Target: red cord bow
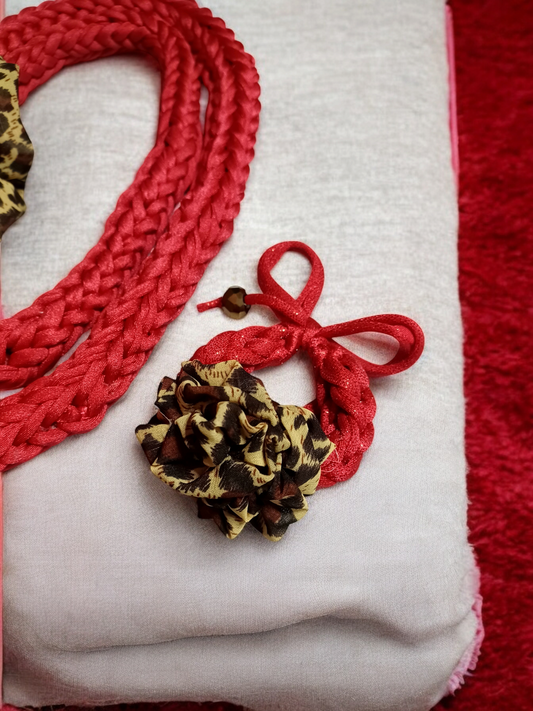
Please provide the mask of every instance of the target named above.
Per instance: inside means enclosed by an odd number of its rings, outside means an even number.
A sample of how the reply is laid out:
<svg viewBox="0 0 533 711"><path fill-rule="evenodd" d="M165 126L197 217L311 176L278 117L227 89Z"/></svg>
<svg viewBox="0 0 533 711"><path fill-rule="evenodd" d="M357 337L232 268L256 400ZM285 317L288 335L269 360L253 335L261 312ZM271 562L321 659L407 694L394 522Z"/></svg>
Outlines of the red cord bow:
<svg viewBox="0 0 533 711"><path fill-rule="evenodd" d="M371 444L374 431L372 421L376 411L375 400L369 386L369 377L393 375L407 369L417 361L423 351L424 337L422 330L413 320L401 315L388 314L358 319L322 328L311 316L313 310L321 294L324 282L324 269L319 257L309 246L296 241L278 243L264 253L258 264L258 281L263 293L246 295L245 302L250 305L259 304L272 308L281 322L269 327L252 326L238 331L228 331L218 335L196 351L193 357L207 364L235 358L248 371L284 363L302 347L308 354L314 366L316 385L316 399L306 406L316 414L326 435L335 443L336 449L323 466L319 488L327 487L351 477L357 469L363 454ZM400 346L396 354L389 362L381 365L367 361L336 342L334 338L364 332L380 333L394 337ZM286 251L300 252L311 262L310 279L296 300L282 288L271 275L271 271ZM200 312L223 304L220 298L197 306Z"/></svg>

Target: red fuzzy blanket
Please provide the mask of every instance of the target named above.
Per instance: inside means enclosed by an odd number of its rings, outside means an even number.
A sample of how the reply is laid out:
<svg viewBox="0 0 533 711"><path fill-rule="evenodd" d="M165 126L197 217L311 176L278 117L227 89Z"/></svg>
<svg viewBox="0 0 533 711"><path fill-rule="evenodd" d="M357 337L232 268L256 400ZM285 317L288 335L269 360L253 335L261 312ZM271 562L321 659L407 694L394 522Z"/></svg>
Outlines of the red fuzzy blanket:
<svg viewBox="0 0 533 711"><path fill-rule="evenodd" d="M533 707L533 336L529 328L533 318L533 8L531 0L452 0L455 29L460 165L460 284L465 332L468 482L470 500L469 523L481 570L486 636L476 671L454 697L443 700L437 708L458 711L526 711ZM166 711L235 711L236 707L226 704L167 704ZM156 706L121 707L121 711L155 711Z"/></svg>
<svg viewBox="0 0 533 711"><path fill-rule="evenodd" d="M530 328L533 312L533 11L531 0L452 0L455 30L460 166L460 286L465 334L465 388L467 400L466 446L469 465L469 527L480 565L486 636L477 669L454 698L443 701L438 708L459 711L525 711L533 708L533 338Z"/></svg>

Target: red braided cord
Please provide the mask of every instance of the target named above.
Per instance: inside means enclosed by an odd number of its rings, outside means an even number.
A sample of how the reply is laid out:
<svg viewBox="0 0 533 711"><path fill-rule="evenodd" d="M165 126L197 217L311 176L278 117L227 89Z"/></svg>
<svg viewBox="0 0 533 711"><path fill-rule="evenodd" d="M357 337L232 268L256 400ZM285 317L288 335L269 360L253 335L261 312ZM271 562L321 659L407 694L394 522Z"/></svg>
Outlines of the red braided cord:
<svg viewBox="0 0 533 711"><path fill-rule="evenodd" d="M178 315L193 292L206 267L231 233L249 172L260 110L258 76L252 59L221 20L189 0L55 0L4 19L0 25L0 55L20 66L20 101L64 66L124 52L144 53L161 70L161 98L157 141L130 187L122 194L98 244L55 288L39 297L33 305L0 324L0 381L6 389L28 384L23 390L0 401L0 471L31 458L72 434L90 431L102 420L108 405L122 397L169 324ZM70 358L49 375L40 378L90 327L91 333ZM202 132L199 109L200 82L209 90L209 103Z"/></svg>
<svg viewBox="0 0 533 711"><path fill-rule="evenodd" d="M417 361L424 349L424 336L420 326L405 316L390 314L358 319L322 328L311 316L313 310L321 294L324 282L324 270L320 259L310 247L303 243L290 241L277 244L264 253L258 264L258 281L263 293L246 295L245 303L266 305L277 314L281 322L271 327L250 327L237 331L228 331L218 335L196 351L193 357L204 363L216 363L224 360L235 359L249 372L270 366L280 365L288 360L301 348L305 350L313 363L317 398L306 406L317 416L325 433L336 445L336 449L323 465L318 488L324 488L348 479L355 474L364 453L372 442L374 431L372 422L376 411L376 403L370 388L369 377L389 376L404 371ZM336 342L333 338L364 332L374 332L388 335L396 339L399 345L398 351L390 361L382 365L372 363L356 355ZM311 263L311 273L305 287L296 299L289 295L272 277L271 271L286 251L295 251L304 255ZM222 305L220 298L198 305L199 312Z"/></svg>

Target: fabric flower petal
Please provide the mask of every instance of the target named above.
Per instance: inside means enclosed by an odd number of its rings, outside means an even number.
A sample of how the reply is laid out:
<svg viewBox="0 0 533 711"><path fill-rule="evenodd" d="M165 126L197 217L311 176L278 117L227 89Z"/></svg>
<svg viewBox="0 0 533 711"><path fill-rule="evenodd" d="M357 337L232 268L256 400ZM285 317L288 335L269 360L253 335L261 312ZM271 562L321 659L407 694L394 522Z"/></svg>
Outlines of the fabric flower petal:
<svg viewBox="0 0 533 711"><path fill-rule="evenodd" d="M213 506L210 502L202 499L198 501L198 512L199 518L208 519L213 519L222 532L230 539L234 539L242 531L245 526L256 514L249 514L247 500L243 498L239 500L240 503L234 507L229 506L224 509Z"/></svg>
<svg viewBox="0 0 533 711"><path fill-rule="evenodd" d="M157 458L165 438L170 426L169 424L163 424L158 420L156 415L147 425L141 425L136 428L136 435L150 464L152 464Z"/></svg>
<svg viewBox="0 0 533 711"><path fill-rule="evenodd" d="M210 366L203 365L198 361L189 361L182 364L182 370L188 377L184 378L178 387L177 397L182 411L189 411L197 399L211 399L226 400L240 406L249 414L274 424L279 420L276 410L261 381L247 372L237 361L228 361Z"/></svg>
<svg viewBox="0 0 533 711"><path fill-rule="evenodd" d="M177 385L176 381L168 377L164 377L159 386L157 398L155 404L159 410L169 421L173 421L182 414L181 413L176 398L176 391Z"/></svg>
<svg viewBox="0 0 533 711"><path fill-rule="evenodd" d="M316 490L320 475L321 465L333 450L334 446L324 434L313 413L305 408L294 406L284 406L282 410L281 421L291 442L290 452L284 462L284 468L294 472L294 478L299 487L305 487L305 493L310 494Z"/></svg>
<svg viewBox="0 0 533 711"><path fill-rule="evenodd" d="M289 526L302 518L307 513L308 507L307 501L303 498L303 507L293 509L289 507L279 506L273 503L268 503L262 506L257 516L251 522L254 527L261 532L263 536L274 542L280 540L286 532Z"/></svg>

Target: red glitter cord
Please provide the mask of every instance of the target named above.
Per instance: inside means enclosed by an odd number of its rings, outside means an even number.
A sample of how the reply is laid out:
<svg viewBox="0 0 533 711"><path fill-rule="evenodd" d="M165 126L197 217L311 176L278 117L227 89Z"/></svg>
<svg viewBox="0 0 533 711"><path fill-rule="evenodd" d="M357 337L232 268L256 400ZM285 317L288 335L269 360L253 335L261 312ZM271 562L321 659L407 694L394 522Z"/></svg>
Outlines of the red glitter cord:
<svg viewBox="0 0 533 711"><path fill-rule="evenodd" d="M214 363L234 358L248 371L283 364L299 350L304 348L313 363L317 398L306 406L317 416L325 433L336 445L336 449L323 466L318 488L324 488L349 478L356 472L363 455L372 442L374 431L372 421L376 411L376 404L369 383L369 377L389 376L404 371L417 361L424 349L424 336L421 327L408 317L391 314L363 318L323 327L310 316L322 292L324 281L324 268L318 256L307 244L289 241L277 244L264 253L258 264L258 281L263 293L246 295L245 302L250 305L257 304L268 306L280 319L280 323L269 327L252 326L241 330L221 333L197 350L193 357L205 363ZM385 334L396 339L399 345L398 353L387 363L379 365L363 359L332 339L364 332ZM295 299L274 280L271 271L286 251L300 252L311 262L311 274L301 294ZM221 298L197 306L201 312L221 305Z"/></svg>

